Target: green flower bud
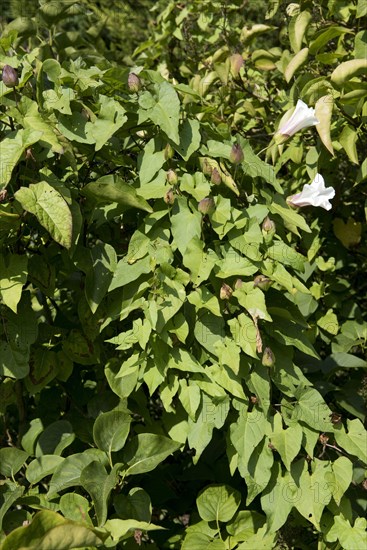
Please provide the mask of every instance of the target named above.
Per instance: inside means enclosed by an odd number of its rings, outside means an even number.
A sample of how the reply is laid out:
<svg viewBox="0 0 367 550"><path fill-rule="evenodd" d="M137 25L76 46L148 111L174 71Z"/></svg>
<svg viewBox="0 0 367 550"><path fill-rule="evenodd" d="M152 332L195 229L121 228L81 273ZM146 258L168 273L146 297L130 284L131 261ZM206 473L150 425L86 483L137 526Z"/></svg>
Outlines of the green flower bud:
<svg viewBox="0 0 367 550"><path fill-rule="evenodd" d="M220 174L216 167L212 170L211 177L211 183L216 184L214 185L218 185L221 183L222 179Z"/></svg>
<svg viewBox="0 0 367 550"><path fill-rule="evenodd" d="M212 197L208 197L203 199L198 203L198 209L203 215L210 214L214 211L215 207L214 199Z"/></svg>
<svg viewBox="0 0 367 550"><path fill-rule="evenodd" d="M268 232L275 231L276 227L275 223L267 216L264 220L262 224L262 230L266 232Z"/></svg>
<svg viewBox="0 0 367 550"><path fill-rule="evenodd" d="M240 164L244 159L244 155L242 149L240 145L236 143L232 147L229 159L234 164Z"/></svg>
<svg viewBox="0 0 367 550"><path fill-rule="evenodd" d="M267 367L273 367L275 363L275 357L273 352L270 347L266 347L263 353L262 360L262 365L266 366Z"/></svg>
<svg viewBox="0 0 367 550"><path fill-rule="evenodd" d="M231 287L225 283L223 283L221 288L220 291L220 299L224 300L228 300L231 298L233 291Z"/></svg>
<svg viewBox="0 0 367 550"><path fill-rule="evenodd" d="M9 88L12 88L16 87L19 83L18 75L16 70L12 67L9 65L5 65L2 71L2 80L5 86Z"/></svg>
<svg viewBox="0 0 367 550"><path fill-rule="evenodd" d="M172 185L176 185L178 181L178 179L177 175L175 171L171 169L169 169L166 174L166 178L169 184Z"/></svg>
<svg viewBox="0 0 367 550"><path fill-rule="evenodd" d="M264 237L266 244L270 244L272 241L276 231L276 224L267 216L264 220L261 227L262 227L262 233Z"/></svg>
<svg viewBox="0 0 367 550"><path fill-rule="evenodd" d="M171 187L166 193L164 197L164 202L169 205L173 205L175 199L173 191L173 190Z"/></svg>
<svg viewBox="0 0 367 550"><path fill-rule="evenodd" d="M263 275L259 275L255 277L254 282L254 287L259 287L260 289L265 291L269 289L273 282L272 280L267 277Z"/></svg>
<svg viewBox="0 0 367 550"><path fill-rule="evenodd" d="M136 93L140 90L141 86L141 82L139 77L134 73L130 73L128 77L128 87L130 92L135 93Z"/></svg>
<svg viewBox="0 0 367 550"><path fill-rule="evenodd" d="M174 156L174 150L170 144L168 142L164 150L164 157L166 161L170 159Z"/></svg>

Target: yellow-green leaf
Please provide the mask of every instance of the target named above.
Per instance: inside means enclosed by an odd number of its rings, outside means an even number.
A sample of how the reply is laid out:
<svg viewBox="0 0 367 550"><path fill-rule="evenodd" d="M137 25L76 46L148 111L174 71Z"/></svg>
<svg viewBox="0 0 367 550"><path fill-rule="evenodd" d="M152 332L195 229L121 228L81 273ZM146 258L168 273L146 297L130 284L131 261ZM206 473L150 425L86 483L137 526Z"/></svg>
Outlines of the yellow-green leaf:
<svg viewBox="0 0 367 550"><path fill-rule="evenodd" d="M353 218L349 218L346 224L341 218L336 218L333 222L334 235L340 240L344 247L349 248L357 245L361 241L362 225L360 222L356 222Z"/></svg>
<svg viewBox="0 0 367 550"><path fill-rule="evenodd" d="M21 204L25 210L35 215L42 226L50 233L54 240L66 248L70 248L72 236L72 214L66 201L58 191L46 182L44 181L34 184L32 184L28 187L22 187L15 193L15 197Z"/></svg>
<svg viewBox="0 0 367 550"><path fill-rule="evenodd" d="M325 95L319 99L316 103L315 108L315 115L319 122L316 128L321 140L324 145L333 156L334 154L333 146L332 144L330 132L331 120L333 110L334 102L332 95Z"/></svg>
<svg viewBox="0 0 367 550"><path fill-rule="evenodd" d="M308 55L309 49L306 47L301 50L295 55L287 66L284 72L284 75L287 82L289 82L292 78L295 73L306 61L308 57Z"/></svg>
<svg viewBox="0 0 367 550"><path fill-rule="evenodd" d="M366 71L367 67L367 59L355 59L344 62L337 66L331 75L331 80L333 84L337 86L341 86L355 76Z"/></svg>

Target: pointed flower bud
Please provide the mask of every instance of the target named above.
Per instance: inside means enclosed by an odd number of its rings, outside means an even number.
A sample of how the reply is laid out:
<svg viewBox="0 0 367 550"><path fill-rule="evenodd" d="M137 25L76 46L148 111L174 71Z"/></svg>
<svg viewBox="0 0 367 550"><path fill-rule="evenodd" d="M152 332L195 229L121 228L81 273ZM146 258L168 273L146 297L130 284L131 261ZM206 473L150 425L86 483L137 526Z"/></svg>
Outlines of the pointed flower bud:
<svg viewBox="0 0 367 550"><path fill-rule="evenodd" d="M235 143L232 147L231 152L229 157L230 161L234 164L240 164L244 159L244 155L241 147L239 144Z"/></svg>
<svg viewBox="0 0 367 550"><path fill-rule="evenodd" d="M272 241L276 231L276 224L267 216L264 220L261 227L262 229L262 233L266 244L270 244Z"/></svg>
<svg viewBox="0 0 367 550"><path fill-rule="evenodd" d="M268 233L274 231L275 231L276 227L274 222L267 216L264 220L262 224L262 230Z"/></svg>
<svg viewBox="0 0 367 550"><path fill-rule="evenodd" d="M211 182L216 185L218 185L221 183L222 179L220 174L216 167L212 170L211 177Z"/></svg>
<svg viewBox="0 0 367 550"><path fill-rule="evenodd" d="M169 205L173 205L175 199L173 191L173 190L171 187L166 193L163 199L165 203Z"/></svg>
<svg viewBox="0 0 367 550"><path fill-rule="evenodd" d="M224 300L228 300L231 298L233 291L231 287L225 283L223 283L221 288L220 291L220 299Z"/></svg>
<svg viewBox="0 0 367 550"><path fill-rule="evenodd" d="M141 86L141 81L139 77L134 73L130 73L128 77L128 85L129 91L133 93L137 93L140 90Z"/></svg>
<svg viewBox="0 0 367 550"><path fill-rule="evenodd" d="M265 291L269 289L272 284L272 280L269 278L263 275L259 275L255 277L254 282L254 287L257 287Z"/></svg>
<svg viewBox="0 0 367 550"><path fill-rule="evenodd" d="M164 157L166 161L170 159L174 156L174 150L170 144L168 142L164 150Z"/></svg>
<svg viewBox="0 0 367 550"><path fill-rule="evenodd" d="M12 67L9 65L5 65L2 71L2 80L5 86L9 88L12 88L16 87L19 83L18 75L16 70Z"/></svg>
<svg viewBox="0 0 367 550"><path fill-rule="evenodd" d="M315 108L309 108L302 100L298 100L296 107L293 113L289 119L279 128L274 137L275 141L278 145L285 142L290 137L300 130L314 125L319 124L319 120L315 116Z"/></svg>
<svg viewBox="0 0 367 550"><path fill-rule="evenodd" d="M262 365L266 366L267 367L273 367L275 363L275 357L273 352L270 347L266 347L263 353L262 360Z"/></svg>
<svg viewBox="0 0 367 550"><path fill-rule="evenodd" d="M178 181L178 179L177 175L175 171L171 169L169 169L166 174L166 178L169 184L172 185L176 185Z"/></svg>
<svg viewBox="0 0 367 550"><path fill-rule="evenodd" d="M215 207L214 199L212 197L208 197L203 199L198 203L198 209L203 215L210 214L214 211Z"/></svg>

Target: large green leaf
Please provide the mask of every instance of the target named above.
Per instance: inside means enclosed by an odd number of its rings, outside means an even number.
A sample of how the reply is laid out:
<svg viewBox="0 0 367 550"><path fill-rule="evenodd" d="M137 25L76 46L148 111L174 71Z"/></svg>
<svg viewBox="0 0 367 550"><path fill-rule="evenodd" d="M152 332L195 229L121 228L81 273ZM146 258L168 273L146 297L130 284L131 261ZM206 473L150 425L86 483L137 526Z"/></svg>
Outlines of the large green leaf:
<svg viewBox="0 0 367 550"><path fill-rule="evenodd" d="M23 286L26 282L27 278L27 269L28 259L26 255L12 254L6 257L2 255L0 257L0 295L4 303L15 313L17 313L17 306L20 300Z"/></svg>
<svg viewBox="0 0 367 550"><path fill-rule="evenodd" d="M6 341L0 341L0 375L20 379L24 378L29 372L29 366L30 346L36 341L38 330L37 318L31 306L29 292L23 292L22 298L18 305L18 315L11 310L7 310L3 323L6 319Z"/></svg>
<svg viewBox="0 0 367 550"><path fill-rule="evenodd" d="M8 477L13 477L20 469L28 458L28 453L19 449L12 447L5 447L0 449L0 472L3 476Z"/></svg>
<svg viewBox="0 0 367 550"><path fill-rule="evenodd" d="M123 451L123 460L127 467L124 475L134 475L148 472L154 469L171 454L180 448L181 443L177 442L165 437L149 433L141 433L134 437L126 446Z"/></svg>
<svg viewBox="0 0 367 550"><path fill-rule="evenodd" d="M14 482L2 480L0 487L0 531L2 530L2 526L4 517L6 513L17 500L20 496L21 497L26 487L21 486Z"/></svg>
<svg viewBox="0 0 367 550"><path fill-rule="evenodd" d="M44 510L37 513L30 525L16 529L7 536L2 546L2 550L51 550L69 550L73 548L83 548L93 546L101 546L107 535L83 524L67 520L59 514L49 510Z"/></svg>
<svg viewBox="0 0 367 550"><path fill-rule="evenodd" d="M89 250L90 260L90 267L86 273L85 288L86 297L92 313L95 313L97 309L107 292L117 265L117 258L115 250L111 245L102 242L98 242Z"/></svg>
<svg viewBox="0 0 367 550"><path fill-rule="evenodd" d="M148 118L165 132L168 138L172 140L176 144L180 144L179 129L179 124L180 104L178 96L173 86L169 82L165 81L157 86L157 96L153 97L149 92L144 92L140 97L139 102L140 106L139 115L140 121L144 121Z"/></svg>
<svg viewBox="0 0 367 550"><path fill-rule="evenodd" d="M112 452L120 450L123 447L129 433L131 419L130 415L118 410L113 410L102 414L98 416L94 424L93 431L93 436L97 447L110 455Z"/></svg>
<svg viewBox="0 0 367 550"><path fill-rule="evenodd" d="M27 188L22 186L15 194L16 199L20 202L23 208L36 216L39 222L50 234L54 240L66 248L70 248L72 243L72 215L68 205L64 197L53 187L43 180L41 183L32 184Z"/></svg>
<svg viewBox="0 0 367 550"><path fill-rule="evenodd" d="M227 485L214 484L207 487L201 491L196 501L200 517L208 522L213 521L217 522L219 521L226 522L230 521L236 512L241 502L241 495L238 491Z"/></svg>
<svg viewBox="0 0 367 550"><path fill-rule="evenodd" d="M291 475L287 472L282 476L280 462L275 462L273 466L271 479L269 485L264 491L261 497L261 506L267 517L268 523L268 531L273 532L277 532L284 524L287 520L289 514L296 500L298 501L300 492L298 487L292 480Z"/></svg>
<svg viewBox="0 0 367 550"><path fill-rule="evenodd" d="M117 473L121 465L115 465L108 475L105 468L99 461L93 461L83 469L80 475L80 483L83 487L91 496L94 504L98 525L101 526L106 522L110 493L117 483L118 477Z"/></svg>
<svg viewBox="0 0 367 550"><path fill-rule="evenodd" d="M49 490L47 495L48 499L52 499L57 493L67 488L80 485L80 476L82 471L87 465L96 460L100 460L101 463L106 462L106 456L104 452L96 449L88 449L82 453L73 454L67 457L56 469L50 481Z"/></svg>
<svg viewBox="0 0 367 550"><path fill-rule="evenodd" d="M40 140L42 136L42 132L31 129L22 129L11 133L1 141L1 151L0 174L0 190L8 184L11 178L12 172L14 168L17 164L25 150L30 146Z"/></svg>
<svg viewBox="0 0 367 550"><path fill-rule="evenodd" d="M121 178L113 175L107 175L109 176L104 176L95 181L88 184L83 188L82 193L84 195L91 198L97 202L104 203L108 203L115 202L123 206L136 208L144 210L148 212L152 212L152 209L148 203L141 197L137 193L137 192L133 186L124 182Z"/></svg>
<svg viewBox="0 0 367 550"><path fill-rule="evenodd" d="M48 455L50 454L61 455L64 449L72 443L75 437L72 426L67 420L59 420L47 426L39 438L36 445L36 456Z"/></svg>

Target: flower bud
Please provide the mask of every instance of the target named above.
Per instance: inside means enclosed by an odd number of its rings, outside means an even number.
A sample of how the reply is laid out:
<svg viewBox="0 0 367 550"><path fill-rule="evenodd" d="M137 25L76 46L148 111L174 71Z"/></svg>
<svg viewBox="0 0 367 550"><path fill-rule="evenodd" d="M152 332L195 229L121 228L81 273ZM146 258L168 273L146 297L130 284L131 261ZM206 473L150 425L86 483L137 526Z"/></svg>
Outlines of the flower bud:
<svg viewBox="0 0 367 550"><path fill-rule="evenodd" d="M139 77L134 73L130 73L128 77L128 87L130 92L135 93L136 93L140 90L141 86L141 82Z"/></svg>
<svg viewBox="0 0 367 550"><path fill-rule="evenodd" d="M164 150L164 157L166 161L170 159L174 156L174 150L170 144L168 142Z"/></svg>
<svg viewBox="0 0 367 550"><path fill-rule="evenodd" d="M271 349L272 348L266 347L263 353L262 360L262 365L267 366L265 367L270 367L274 366L275 362L275 358L274 354Z"/></svg>
<svg viewBox="0 0 367 550"><path fill-rule="evenodd" d="M265 291L269 289L272 284L272 280L267 277L263 275L259 275L255 277L254 282L254 287L259 287L260 289Z"/></svg>
<svg viewBox="0 0 367 550"><path fill-rule="evenodd" d="M12 67L8 65L5 65L2 71L2 80L5 86L9 88L13 88L17 86L19 83L18 75L16 70Z"/></svg>
<svg viewBox="0 0 367 550"><path fill-rule="evenodd" d="M233 164L240 164L244 159L244 155L241 147L239 144L235 143L232 147L230 154L229 159Z"/></svg>
<svg viewBox="0 0 367 550"><path fill-rule="evenodd" d="M178 179L177 175L175 171L171 169L169 169L166 174L166 178L169 184L172 185L176 185L178 181Z"/></svg>
<svg viewBox="0 0 367 550"><path fill-rule="evenodd" d="M262 224L262 230L268 233L269 232L275 231L276 227L275 223L267 216L264 220Z"/></svg>
<svg viewBox="0 0 367 550"><path fill-rule="evenodd" d="M221 288L220 291L220 299L224 300L228 300L231 298L233 291L230 286L225 283L223 283Z"/></svg>
<svg viewBox="0 0 367 550"><path fill-rule="evenodd" d="M175 199L174 194L172 188L171 187L166 193L163 199L166 204L169 205L173 205Z"/></svg>
<svg viewBox="0 0 367 550"><path fill-rule="evenodd" d="M204 215L213 213L215 206L214 200L212 197L208 197L203 199L198 203L198 210Z"/></svg>
<svg viewBox="0 0 367 550"><path fill-rule="evenodd" d="M2 189L0 192L0 203L3 202L5 202L7 198L8 194L7 189Z"/></svg>
<svg viewBox="0 0 367 550"><path fill-rule="evenodd" d="M237 290L241 287L243 283L242 279L238 278L235 282L234 286L235 290Z"/></svg>
<svg viewBox="0 0 367 550"><path fill-rule="evenodd" d="M262 227L262 233L264 237L266 244L270 244L272 242L274 235L276 231L276 224L267 216L264 220L261 227Z"/></svg>
<svg viewBox="0 0 367 550"><path fill-rule="evenodd" d="M221 183L222 179L220 174L216 167L212 170L211 177L211 183L216 184L214 185L218 185Z"/></svg>
<svg viewBox="0 0 367 550"><path fill-rule="evenodd" d="M244 59L243 58L240 54L236 53L237 54L233 54L230 58L230 66L232 75L236 78L238 76L239 72L242 67L244 63Z"/></svg>

